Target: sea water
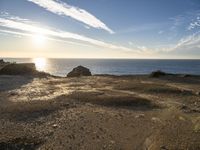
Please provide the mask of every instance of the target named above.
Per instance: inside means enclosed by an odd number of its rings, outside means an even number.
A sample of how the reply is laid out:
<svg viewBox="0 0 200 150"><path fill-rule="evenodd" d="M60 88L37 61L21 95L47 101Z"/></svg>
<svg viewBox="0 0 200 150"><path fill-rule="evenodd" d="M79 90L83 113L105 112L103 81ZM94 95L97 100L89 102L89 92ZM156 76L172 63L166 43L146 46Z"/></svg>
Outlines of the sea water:
<svg viewBox="0 0 200 150"><path fill-rule="evenodd" d="M85 66L91 70L92 74L106 74L121 75L142 74L148 74L156 70L161 70L165 72L171 73L190 74L200 75L200 60L172 60L166 59L168 60L152 59L54 59L38 58L34 59L26 58L2 58L6 61L14 62L18 63L27 62L33 62L36 64L36 68L40 71L44 71L54 75L61 76L66 76L68 72L72 70L75 67L79 65Z"/></svg>

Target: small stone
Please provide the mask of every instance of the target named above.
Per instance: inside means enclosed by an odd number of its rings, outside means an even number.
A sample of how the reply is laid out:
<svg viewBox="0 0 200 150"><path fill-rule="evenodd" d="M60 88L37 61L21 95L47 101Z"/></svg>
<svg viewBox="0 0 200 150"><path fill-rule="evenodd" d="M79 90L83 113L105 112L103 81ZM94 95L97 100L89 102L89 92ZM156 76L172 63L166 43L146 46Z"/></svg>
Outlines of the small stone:
<svg viewBox="0 0 200 150"><path fill-rule="evenodd" d="M100 126L99 129L100 131L104 131L103 130Z"/></svg>
<svg viewBox="0 0 200 150"><path fill-rule="evenodd" d="M194 94L199 95L200 95L200 91L198 91Z"/></svg>
<svg viewBox="0 0 200 150"><path fill-rule="evenodd" d="M160 146L160 149L163 150L169 150L165 147L167 146L162 145L164 146Z"/></svg>
<svg viewBox="0 0 200 150"><path fill-rule="evenodd" d="M181 116L179 116L179 120L185 121L185 118Z"/></svg>
<svg viewBox="0 0 200 150"><path fill-rule="evenodd" d="M72 134L72 135L67 136L71 139L75 139L75 135Z"/></svg>
<svg viewBox="0 0 200 150"><path fill-rule="evenodd" d="M153 116L151 120L156 123L158 122L161 123L162 121L158 118L154 117Z"/></svg>
<svg viewBox="0 0 200 150"><path fill-rule="evenodd" d="M105 145L104 144L103 149L106 149L108 147Z"/></svg>
<svg viewBox="0 0 200 150"><path fill-rule="evenodd" d="M90 103L85 103L86 106L92 107L93 105Z"/></svg>
<svg viewBox="0 0 200 150"><path fill-rule="evenodd" d="M181 109L187 109L187 107L184 103L181 107Z"/></svg>
<svg viewBox="0 0 200 150"><path fill-rule="evenodd" d="M9 92L10 96L14 96L18 94L15 92L10 92L10 94Z"/></svg>
<svg viewBox="0 0 200 150"><path fill-rule="evenodd" d="M115 141L111 140L110 142L111 144L115 144Z"/></svg>
<svg viewBox="0 0 200 150"><path fill-rule="evenodd" d="M143 114L138 114L140 115L136 115L135 118L144 118L146 116Z"/></svg>
<svg viewBox="0 0 200 150"><path fill-rule="evenodd" d="M52 126L53 128L57 128L59 126L57 124L53 124Z"/></svg>
<svg viewBox="0 0 200 150"><path fill-rule="evenodd" d="M69 107L71 105L69 103L65 103L64 102L63 107Z"/></svg>

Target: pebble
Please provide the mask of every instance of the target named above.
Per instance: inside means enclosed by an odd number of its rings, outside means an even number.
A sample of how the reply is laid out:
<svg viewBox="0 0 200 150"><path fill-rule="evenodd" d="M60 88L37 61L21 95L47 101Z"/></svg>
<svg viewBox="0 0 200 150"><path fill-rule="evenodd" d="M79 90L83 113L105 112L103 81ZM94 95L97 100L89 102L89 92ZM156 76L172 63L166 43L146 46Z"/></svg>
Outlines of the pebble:
<svg viewBox="0 0 200 150"><path fill-rule="evenodd" d="M200 92L198 91L194 94L199 95L200 95Z"/></svg>
<svg viewBox="0 0 200 150"><path fill-rule="evenodd" d="M185 121L185 118L181 116L179 116L179 120Z"/></svg>
<svg viewBox="0 0 200 150"><path fill-rule="evenodd" d="M144 118L146 116L143 114L138 114L140 115L136 115L135 118Z"/></svg>
<svg viewBox="0 0 200 150"><path fill-rule="evenodd" d="M9 93L11 97L12 96L19 95L15 92L11 92Z"/></svg>
<svg viewBox="0 0 200 150"><path fill-rule="evenodd" d="M160 149L163 150L169 150L165 147L167 146L162 145L164 146L160 146Z"/></svg>
<svg viewBox="0 0 200 150"><path fill-rule="evenodd" d="M187 109L187 107L184 103L181 107L181 109Z"/></svg>
<svg viewBox="0 0 200 150"><path fill-rule="evenodd" d="M110 142L111 144L115 144L115 141L111 140Z"/></svg>
<svg viewBox="0 0 200 150"><path fill-rule="evenodd" d="M53 128L57 128L59 126L57 124L53 124L52 126Z"/></svg>
<svg viewBox="0 0 200 150"><path fill-rule="evenodd" d="M157 122L161 123L162 121L158 118L154 117L153 116L151 120L156 123Z"/></svg>

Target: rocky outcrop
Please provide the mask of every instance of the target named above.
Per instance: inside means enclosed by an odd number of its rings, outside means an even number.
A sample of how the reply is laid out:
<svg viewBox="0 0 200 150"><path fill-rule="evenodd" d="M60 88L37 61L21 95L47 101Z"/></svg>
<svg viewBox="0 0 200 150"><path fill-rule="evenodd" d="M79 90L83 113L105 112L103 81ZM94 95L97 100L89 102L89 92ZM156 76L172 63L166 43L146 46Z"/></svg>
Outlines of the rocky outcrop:
<svg viewBox="0 0 200 150"><path fill-rule="evenodd" d="M37 73L36 68L34 63L21 63L17 64L14 63L6 65L0 70L0 74L3 75L32 75L36 73Z"/></svg>
<svg viewBox="0 0 200 150"><path fill-rule="evenodd" d="M167 75L166 73L160 70L159 70L152 72L150 75L150 77L155 77L155 78Z"/></svg>
<svg viewBox="0 0 200 150"><path fill-rule="evenodd" d="M5 63L3 59L0 59L0 64L4 64Z"/></svg>
<svg viewBox="0 0 200 150"><path fill-rule="evenodd" d="M67 77L74 77L87 76L91 76L92 75L89 69L85 67L81 66L77 66L79 67L74 68L72 71L67 74Z"/></svg>

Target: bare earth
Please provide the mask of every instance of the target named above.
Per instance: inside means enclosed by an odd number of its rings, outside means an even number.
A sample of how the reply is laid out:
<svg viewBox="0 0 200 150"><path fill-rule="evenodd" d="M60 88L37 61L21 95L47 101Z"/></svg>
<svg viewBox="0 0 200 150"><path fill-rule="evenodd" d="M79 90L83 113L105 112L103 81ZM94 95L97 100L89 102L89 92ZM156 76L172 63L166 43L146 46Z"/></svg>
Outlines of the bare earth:
<svg viewBox="0 0 200 150"><path fill-rule="evenodd" d="M54 77L42 78L35 78L19 76L0 76L0 149L28 149L26 150L36 149L69 150L67 149L79 150L83 149L92 150L106 149L123 150L168 150L200 150L200 77L185 77L167 76L159 78L151 78L147 76L123 76L119 77L113 76L96 76L76 78L58 78Z"/></svg>

